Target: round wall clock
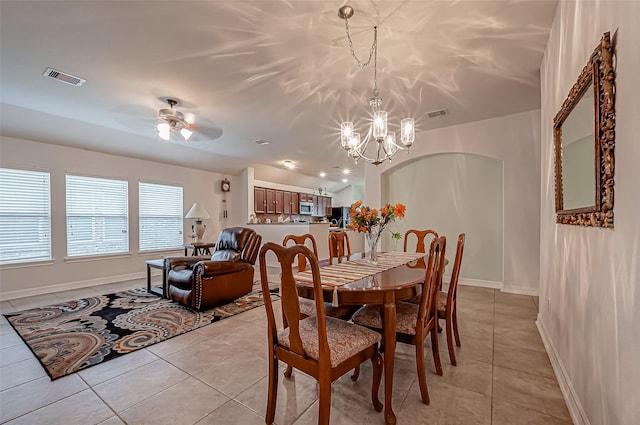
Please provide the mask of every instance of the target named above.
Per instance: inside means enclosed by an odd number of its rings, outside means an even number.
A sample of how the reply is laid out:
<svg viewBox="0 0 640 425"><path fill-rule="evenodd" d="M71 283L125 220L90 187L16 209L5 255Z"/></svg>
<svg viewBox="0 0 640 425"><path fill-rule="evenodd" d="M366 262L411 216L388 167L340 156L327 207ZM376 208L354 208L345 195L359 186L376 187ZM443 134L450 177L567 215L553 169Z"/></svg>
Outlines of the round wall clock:
<svg viewBox="0 0 640 425"><path fill-rule="evenodd" d="M229 192L230 190L230 183L225 177L225 179L221 181L221 188L222 192Z"/></svg>

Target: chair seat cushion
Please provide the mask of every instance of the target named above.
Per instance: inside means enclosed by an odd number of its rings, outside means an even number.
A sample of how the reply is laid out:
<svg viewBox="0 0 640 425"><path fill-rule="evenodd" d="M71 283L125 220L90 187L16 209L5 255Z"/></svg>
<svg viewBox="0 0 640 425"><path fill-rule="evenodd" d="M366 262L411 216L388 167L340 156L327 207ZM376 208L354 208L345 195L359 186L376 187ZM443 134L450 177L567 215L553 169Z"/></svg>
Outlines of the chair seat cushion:
<svg viewBox="0 0 640 425"><path fill-rule="evenodd" d="M334 317L340 319L347 320L350 318L357 306L348 306L342 305L335 307L330 303L326 302L324 303L325 313L326 316ZM308 317L316 315L316 309L315 300L300 297L299 299L300 311L304 316Z"/></svg>
<svg viewBox="0 0 640 425"><path fill-rule="evenodd" d="M400 302L396 304L396 331L400 333L411 335L416 335L415 329L417 321L419 309L419 305L407 302ZM352 321L357 324L371 328L378 329L382 329L382 322L379 310L380 307L376 305L372 306L366 305L356 312L352 317Z"/></svg>
<svg viewBox="0 0 640 425"><path fill-rule="evenodd" d="M446 311L447 296L448 296L447 292L441 291L439 294L437 307L438 311ZM405 300L405 302L416 304L419 304L421 300L421 295L417 295L409 299Z"/></svg>
<svg viewBox="0 0 640 425"><path fill-rule="evenodd" d="M376 332L354 324L338 319L331 317L326 317L327 338L330 351L330 358L331 366L335 367L352 356L381 340L381 335ZM300 335L305 355L315 360L319 360L319 345L317 320L316 316L312 316L299 321L299 327ZM279 331L277 335L278 341L282 346L289 348L289 327Z"/></svg>

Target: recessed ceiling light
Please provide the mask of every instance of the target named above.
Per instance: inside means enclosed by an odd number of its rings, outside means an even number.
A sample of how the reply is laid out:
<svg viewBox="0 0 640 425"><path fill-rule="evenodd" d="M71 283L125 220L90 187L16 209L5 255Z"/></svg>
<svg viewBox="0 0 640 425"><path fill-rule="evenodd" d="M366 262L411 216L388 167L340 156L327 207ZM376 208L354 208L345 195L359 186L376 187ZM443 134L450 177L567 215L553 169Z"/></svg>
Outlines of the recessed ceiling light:
<svg viewBox="0 0 640 425"><path fill-rule="evenodd" d="M344 169L343 172L343 174L348 175L346 174L350 174L350 170L348 169Z"/></svg>
<svg viewBox="0 0 640 425"><path fill-rule="evenodd" d="M283 163L286 168L293 169L295 168L295 166L292 161L288 160L285 160L284 163Z"/></svg>
<svg viewBox="0 0 640 425"><path fill-rule="evenodd" d="M323 178L326 177L326 173L325 172L321 172L320 171L319 176Z"/></svg>
<svg viewBox="0 0 640 425"><path fill-rule="evenodd" d="M254 141L255 144L262 145L266 145L270 144L270 141L262 139L258 139Z"/></svg>
<svg viewBox="0 0 640 425"><path fill-rule="evenodd" d="M349 180L345 178L343 179L342 180L343 183L347 183L348 181Z"/></svg>

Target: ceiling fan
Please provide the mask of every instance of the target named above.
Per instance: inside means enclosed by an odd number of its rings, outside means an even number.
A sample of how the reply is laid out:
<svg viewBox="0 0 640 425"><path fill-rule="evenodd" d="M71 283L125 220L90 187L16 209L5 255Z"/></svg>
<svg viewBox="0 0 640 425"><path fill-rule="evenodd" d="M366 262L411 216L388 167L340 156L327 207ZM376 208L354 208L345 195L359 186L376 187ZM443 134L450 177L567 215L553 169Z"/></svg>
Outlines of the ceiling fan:
<svg viewBox="0 0 640 425"><path fill-rule="evenodd" d="M157 135L162 139L168 141L172 139L172 133L174 141L209 141L217 139L221 137L223 133L222 128L210 121L199 116L197 117L192 113L184 113L175 107L182 105L181 101L175 97L159 97L158 99L170 106L157 110L156 123ZM175 137L178 133L182 137Z"/></svg>
<svg viewBox="0 0 640 425"><path fill-rule="evenodd" d="M187 121L183 113L173 108L180 103L178 100L173 98L165 98L164 100L169 104L170 108L164 108L159 110L158 115L158 121L157 128L159 137L167 141L171 139L171 132L176 131L181 134L185 141L189 139L193 133L193 123Z"/></svg>

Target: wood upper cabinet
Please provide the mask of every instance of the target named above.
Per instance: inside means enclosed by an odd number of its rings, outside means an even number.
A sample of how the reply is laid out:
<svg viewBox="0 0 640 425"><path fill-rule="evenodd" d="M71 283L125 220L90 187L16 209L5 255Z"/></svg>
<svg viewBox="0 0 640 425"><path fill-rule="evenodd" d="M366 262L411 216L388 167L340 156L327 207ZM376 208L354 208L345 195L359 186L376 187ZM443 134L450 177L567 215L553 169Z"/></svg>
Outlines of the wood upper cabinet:
<svg viewBox="0 0 640 425"><path fill-rule="evenodd" d="M275 190L275 203L274 212L277 214L283 214L284 208L283 210L284 202L284 192L280 190Z"/></svg>
<svg viewBox="0 0 640 425"><path fill-rule="evenodd" d="M309 195L305 193L299 193L299 201L301 202L305 202L309 201L308 197Z"/></svg>
<svg viewBox="0 0 640 425"><path fill-rule="evenodd" d="M319 197L318 206L318 212L317 210L318 215L323 217L332 215L331 214L331 198L323 196Z"/></svg>
<svg viewBox="0 0 640 425"><path fill-rule="evenodd" d="M312 214L313 216L317 216L319 215L318 206L318 198L320 198L316 195L310 195L311 197L311 202L313 203Z"/></svg>
<svg viewBox="0 0 640 425"><path fill-rule="evenodd" d="M295 192L291 192L291 214L299 214L299 193Z"/></svg>
<svg viewBox="0 0 640 425"><path fill-rule="evenodd" d="M266 189L257 187L254 187L254 210L256 214L261 213L266 213Z"/></svg>
<svg viewBox="0 0 640 425"><path fill-rule="evenodd" d="M273 189L265 189L266 195L266 202L265 213L271 214L275 213L275 207L276 203L275 194L276 191Z"/></svg>
<svg viewBox="0 0 640 425"><path fill-rule="evenodd" d="M282 211L283 209L283 214L291 214L292 204L292 193L287 191L283 192L283 204Z"/></svg>

